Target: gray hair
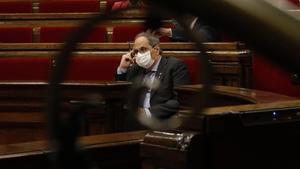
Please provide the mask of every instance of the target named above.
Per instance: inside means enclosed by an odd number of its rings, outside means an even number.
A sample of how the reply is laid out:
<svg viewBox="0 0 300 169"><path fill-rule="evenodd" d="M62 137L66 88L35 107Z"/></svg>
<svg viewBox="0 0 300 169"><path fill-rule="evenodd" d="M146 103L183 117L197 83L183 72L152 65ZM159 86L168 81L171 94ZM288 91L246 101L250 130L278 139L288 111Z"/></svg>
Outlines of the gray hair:
<svg viewBox="0 0 300 169"><path fill-rule="evenodd" d="M150 45L153 47L159 44L160 42L159 38L156 36L150 33L146 32L142 32L138 34L137 34L135 38L136 39L140 37L144 37L148 39Z"/></svg>

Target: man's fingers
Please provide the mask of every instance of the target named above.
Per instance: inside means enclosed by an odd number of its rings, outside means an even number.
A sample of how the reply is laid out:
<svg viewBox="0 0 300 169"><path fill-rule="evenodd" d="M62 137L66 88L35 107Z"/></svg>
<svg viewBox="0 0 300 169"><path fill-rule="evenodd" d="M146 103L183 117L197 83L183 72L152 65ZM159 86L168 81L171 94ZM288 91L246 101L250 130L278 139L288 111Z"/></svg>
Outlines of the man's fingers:
<svg viewBox="0 0 300 169"><path fill-rule="evenodd" d="M134 62L130 55L131 54L127 54L123 56L123 59L126 63L127 61L127 65L129 63L130 64Z"/></svg>

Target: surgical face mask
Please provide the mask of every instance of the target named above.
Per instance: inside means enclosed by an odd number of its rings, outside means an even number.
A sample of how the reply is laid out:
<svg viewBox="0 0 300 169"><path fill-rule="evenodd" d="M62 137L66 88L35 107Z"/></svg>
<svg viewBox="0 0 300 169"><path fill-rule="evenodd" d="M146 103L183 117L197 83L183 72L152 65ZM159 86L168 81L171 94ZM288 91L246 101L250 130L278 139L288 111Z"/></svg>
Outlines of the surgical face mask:
<svg viewBox="0 0 300 169"><path fill-rule="evenodd" d="M151 56L150 50L144 53L142 53L138 52L135 61L136 59L136 63L140 66L146 69L150 68L154 62L154 61Z"/></svg>

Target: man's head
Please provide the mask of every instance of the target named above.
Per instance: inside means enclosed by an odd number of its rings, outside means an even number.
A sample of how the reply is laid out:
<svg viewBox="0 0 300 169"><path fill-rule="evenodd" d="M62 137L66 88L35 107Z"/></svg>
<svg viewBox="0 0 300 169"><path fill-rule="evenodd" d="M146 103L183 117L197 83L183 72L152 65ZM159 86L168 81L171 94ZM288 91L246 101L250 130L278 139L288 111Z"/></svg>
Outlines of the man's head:
<svg viewBox="0 0 300 169"><path fill-rule="evenodd" d="M150 34L152 33L142 32L135 37L134 45L133 46L133 53L136 57L136 61L138 65L147 69L150 69L158 60L160 56L159 38L154 35Z"/></svg>

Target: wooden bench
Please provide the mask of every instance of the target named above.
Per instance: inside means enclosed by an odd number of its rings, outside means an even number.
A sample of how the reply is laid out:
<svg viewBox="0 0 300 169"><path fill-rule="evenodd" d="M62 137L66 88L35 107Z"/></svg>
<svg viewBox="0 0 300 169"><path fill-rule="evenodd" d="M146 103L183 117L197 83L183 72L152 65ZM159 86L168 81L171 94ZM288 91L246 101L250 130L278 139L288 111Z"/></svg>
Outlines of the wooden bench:
<svg viewBox="0 0 300 169"><path fill-rule="evenodd" d="M111 134L99 135L87 136L79 138L80 143L84 149L84 153L89 155L87 158L91 165L98 168L115 169L140 169L142 160L139 155L139 145L147 131L136 131L134 132L119 133ZM0 145L0 165L9 167L12 169L22 168L26 169L43 168L51 168L51 162L49 158L52 152L49 148L49 143L46 141L37 141L33 142L29 142L14 144L10 144Z"/></svg>
<svg viewBox="0 0 300 169"><path fill-rule="evenodd" d="M228 86L213 86L213 92L210 97L211 101L209 101L207 107L216 107L240 105L249 104L255 104L268 103L282 101L295 100L295 98L280 94L276 93L268 92L259 90L243 88L239 88ZM197 97L203 86L197 83L196 85L187 85L181 86L176 88L181 106L190 110L194 107L197 103L198 98Z"/></svg>
<svg viewBox="0 0 300 169"><path fill-rule="evenodd" d="M73 56L71 60L71 64L66 76L66 80L113 80L116 68L118 65L120 60L120 56L126 52L116 51L111 52L105 51L92 51L94 52L87 51L73 52ZM208 53L211 57L211 61L214 71L214 84L220 84L234 86L249 87L251 80L251 52L247 50L243 50L241 51L212 51ZM18 75L18 72L25 73L20 71L30 70L34 73L40 73L38 72L34 72L34 67L31 67L31 61L35 60L38 58L45 58L47 63L51 62L53 67L56 63L50 60L58 54L54 51L26 51L18 52L6 51L4 52L0 52L0 56L4 64L2 68L2 80L18 80L18 78L22 78L22 75ZM199 82L200 77L200 73L199 63L197 57L200 52L166 51L165 50L164 55L177 57L181 59L187 64L193 84ZM16 63L9 60L14 60L20 58L20 62L9 66L9 63ZM44 72L50 72L48 65L40 70ZM17 73L15 77L11 76L5 72L10 72L11 71ZM49 73L43 76L44 79L34 79L37 80L47 80ZM28 61L26 57L31 59L27 65L22 61L26 60ZM222 61L215 58L223 57ZM76 74L75 72L79 73L81 74Z"/></svg>
<svg viewBox="0 0 300 169"><path fill-rule="evenodd" d="M61 46L62 45L57 43L33 44L20 44L0 44L0 57L3 64L0 79L3 80L24 80L28 79L35 80L47 80L52 66L56 65L53 61ZM66 77L67 80L113 80L116 68L119 63L121 55L128 52L132 48L132 43L85 43L83 44L79 44L73 55L70 70ZM214 68L214 78L215 84L246 87L250 87L251 81L251 52L245 49L244 43L234 42L227 43L223 42L213 42L211 43L205 43L205 46L209 49L210 60ZM199 82L200 77L199 73L200 71L199 62L197 58L199 51L195 49L194 43L162 43L163 55L181 58L188 66L193 83ZM33 64L39 66L39 70L35 71ZM10 75L5 73L13 71L16 75ZM30 73L38 74L30 78ZM37 59L42 64L35 63ZM101 76L101 72L107 72ZM42 67L39 65L46 65Z"/></svg>
<svg viewBox="0 0 300 169"><path fill-rule="evenodd" d="M19 29L32 29L32 42L52 42L44 38L45 37L51 38L57 40L53 42L62 42L63 38L59 38L52 36L50 30L52 30L57 33L61 32L61 34L66 35L71 32L71 30L75 29L84 22L94 16L98 13L83 13L78 12L76 13L32 13L24 14L20 13L14 14L0 14L0 17L3 21L0 27L0 37L1 35L1 29L9 29L12 31L5 33L9 38L3 39L9 41L9 39L15 37L14 32ZM102 23L97 25L93 31L96 32L102 36L105 36L105 42L109 42L132 41L134 36L138 33L145 30L144 24L145 18L145 12L138 9L134 9L129 11L125 11L117 15L109 17ZM172 27L171 19L165 19L162 24L167 27ZM95 39L87 42L95 42L97 38L91 34L89 37ZM166 41L170 41L168 37L165 37L160 39ZM98 31L99 28L106 29L105 33L102 31ZM130 35L128 35L128 29L130 29Z"/></svg>
<svg viewBox="0 0 300 169"><path fill-rule="evenodd" d="M195 120L189 123L195 131L167 131L161 132L157 131L149 132L145 137L146 131L125 133L119 133L97 136L88 136L80 139L80 143L84 145L85 150L89 153L94 165L101 167L112 168L132 168L151 167L178 168L190 168L187 166L200 166L205 163L197 163L200 161L202 162L202 155L209 153L215 154L211 146L206 149L202 149L201 139L203 138L201 134L203 130L201 123L202 115L200 114ZM220 117L219 115L223 113L230 112L251 111L281 108L298 107L300 102L291 98L280 95L258 91L249 90L219 86L214 90L217 94L230 96L226 98L227 102L227 107L215 107L209 108L205 111L205 115L210 115L207 117ZM48 157L49 151L47 142L41 141L24 143L0 145L0 164L7 166L13 169L24 165L26 169L46 167L43 166L49 165ZM201 86L197 85L195 86L182 86L181 91L186 91L193 90L197 92ZM190 115L190 111L183 111L179 113L179 118L188 118ZM233 98L242 100L239 105L233 100L233 106L228 102ZM175 160L172 166L167 160ZM210 121L212 126L216 126L215 121ZM244 105L245 100L252 103ZM141 150L139 147L142 141ZM225 164L223 160L220 164ZM215 146L216 142L211 143ZM164 137L168 134L168 138ZM222 152L224 154L229 152Z"/></svg>
<svg viewBox="0 0 300 169"><path fill-rule="evenodd" d="M63 45L63 43L0 43L0 51L24 51L47 50L52 51L52 50L56 51L60 49ZM105 51L113 50L117 51L119 50L124 51L129 50L133 47L133 42L110 43L106 42L107 43L78 43L78 44L75 50L78 51L86 51L84 50L90 51L95 50L100 51L104 50ZM209 51L214 51L221 50L226 51L246 49L246 47L245 43L239 42L205 42L204 45ZM172 50L177 51L192 51L197 50L195 44L191 42L161 42L160 45L163 50L172 51Z"/></svg>
<svg viewBox="0 0 300 169"><path fill-rule="evenodd" d="M274 95L268 92L258 92L254 90L226 87L225 88L217 86L213 88L213 95L210 104L217 100L220 104L221 107L213 107L206 108L201 112L196 112L189 110L184 110L179 112L178 118L183 120L182 126L175 130L157 130L147 133L141 145L141 154L143 165L149 168L164 168L168 169L195 168L245 168L257 166L263 166L267 168L294 168L298 166L297 157L292 154L299 151L298 144L300 140L300 133L297 131L300 125L299 106L300 100L286 96ZM191 106L191 102L197 103L195 97L199 92L201 85L189 85L187 86L178 87L179 96L183 100L187 102L191 101L188 105ZM225 99L223 103L218 101L220 99ZM225 101L232 101L232 105Z"/></svg>
<svg viewBox="0 0 300 169"><path fill-rule="evenodd" d="M107 0L98 0L76 1L61 1L55 0L50 1L28 0L10 0L12 1L8 1L0 3L0 9L5 9L0 11L3 13L18 13L16 12L25 13L50 12L100 12L104 13L104 12L109 9L106 9Z"/></svg>
<svg viewBox="0 0 300 169"><path fill-rule="evenodd" d="M52 13L60 13L58 12L65 13L105 13L111 11L112 5L113 5L111 0L81 0L83 1L76 0L66 1L54 0L50 1L30 0L11 0L9 1L5 1L0 3L0 13L6 14L19 13L23 14L23 13L27 14Z"/></svg>
<svg viewBox="0 0 300 169"><path fill-rule="evenodd" d="M61 113L69 113L73 106L81 106L73 103L82 103L82 106L87 106L82 113L83 124L81 127L81 135L88 135L124 131L124 120L126 113L123 107L126 101L130 84L123 82L105 82L66 82L62 84L62 101L61 99L62 109ZM0 135L0 144L14 143L28 141L40 140L45 138L45 126L46 124L44 111L46 108L46 99L48 95L46 82L17 82L0 82ZM222 86L217 86L213 92L213 96L209 106L213 107L242 105L247 104L266 103L285 100L293 100L293 98L272 93L248 89ZM199 86L193 90L188 86L178 90L179 99L182 109L186 109L190 110L198 100L195 96L199 88ZM93 106L83 104L88 102L97 103Z"/></svg>
<svg viewBox="0 0 300 169"><path fill-rule="evenodd" d="M116 132L124 130L124 117L125 115L123 107L130 84L126 82L96 82L83 83L77 82L71 83L66 83L62 84L62 98L61 102L62 108L61 113L68 115L74 110L79 111L83 108L81 113L82 119L82 123L80 126L80 131L81 135L87 135ZM45 114L46 106L46 101L48 94L48 83L44 82L22 82L0 82L0 111L1 117L0 124L1 128L0 133L0 144L4 144L29 141L40 140L47 138L45 134L46 128ZM74 109L78 106L78 110Z"/></svg>

